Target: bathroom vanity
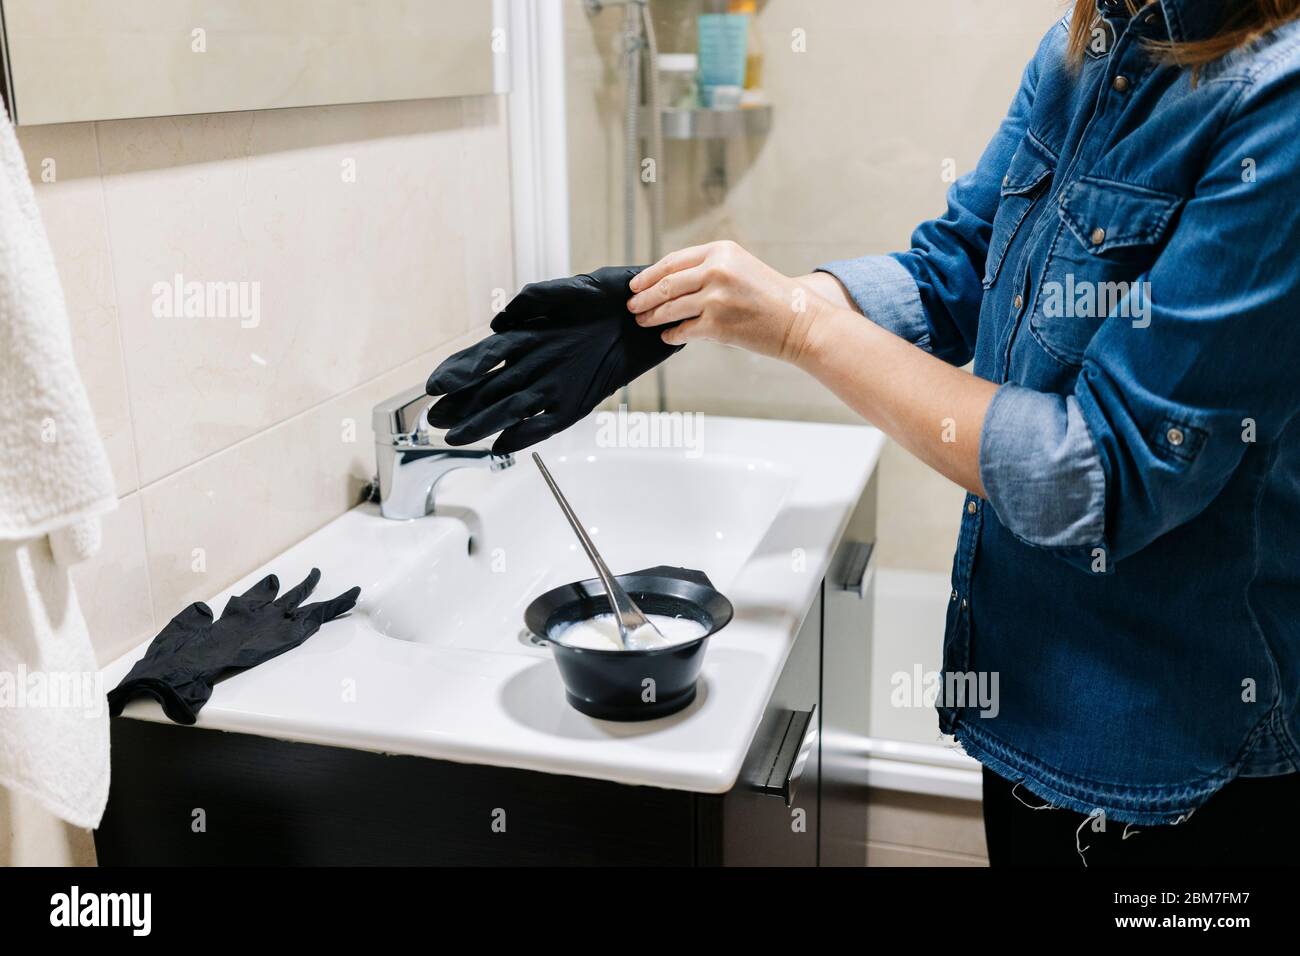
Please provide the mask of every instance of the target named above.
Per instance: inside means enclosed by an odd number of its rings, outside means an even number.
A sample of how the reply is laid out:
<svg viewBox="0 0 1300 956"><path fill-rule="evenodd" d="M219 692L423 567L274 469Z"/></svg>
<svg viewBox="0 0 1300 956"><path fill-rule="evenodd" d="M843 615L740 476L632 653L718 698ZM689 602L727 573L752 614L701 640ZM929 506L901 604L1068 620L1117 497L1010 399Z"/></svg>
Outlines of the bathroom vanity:
<svg viewBox="0 0 1300 956"><path fill-rule="evenodd" d="M549 652L522 634L522 610L537 593L591 572L533 467L458 472L443 479L435 516L394 522L366 504L346 514L210 601L213 610L272 570L287 582L321 567L320 595L362 586L357 609L285 655L219 684L195 727L172 726L153 702L135 701L113 725L113 781L108 808L95 840L101 864L862 864L866 819L846 741L866 723L871 520L859 510L884 442L878 431L863 427L707 418L699 447L610 447L593 419L541 445L548 463L616 572L663 563L699 567L735 605L736 618L710 640L698 696L686 710L651 722L615 723L586 717L569 707ZM143 652L147 641L105 669L111 687Z"/></svg>

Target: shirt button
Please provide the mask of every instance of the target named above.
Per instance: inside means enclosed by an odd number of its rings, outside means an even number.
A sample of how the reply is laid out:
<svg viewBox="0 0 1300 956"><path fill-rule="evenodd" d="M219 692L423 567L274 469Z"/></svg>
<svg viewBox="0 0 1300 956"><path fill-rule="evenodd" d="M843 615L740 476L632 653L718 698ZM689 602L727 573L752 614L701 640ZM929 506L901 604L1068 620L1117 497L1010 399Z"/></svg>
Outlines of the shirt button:
<svg viewBox="0 0 1300 956"><path fill-rule="evenodd" d="M1165 435L1169 443L1174 446L1178 446L1182 445L1185 439L1184 433L1181 429L1175 428L1170 428Z"/></svg>
<svg viewBox="0 0 1300 956"><path fill-rule="evenodd" d="M967 513L973 515L978 511L977 504L975 501L969 501L967 505Z"/></svg>
<svg viewBox="0 0 1300 956"><path fill-rule="evenodd" d="M1127 77L1118 74L1113 81L1113 87L1117 92L1122 93L1126 92L1130 86L1130 82Z"/></svg>
<svg viewBox="0 0 1300 956"><path fill-rule="evenodd" d="M954 589L951 593L951 600L955 602L958 598L958 591Z"/></svg>
<svg viewBox="0 0 1300 956"><path fill-rule="evenodd" d="M1103 243L1106 237L1106 233L1105 229L1098 227L1091 234L1091 242L1095 245L1099 245Z"/></svg>
<svg viewBox="0 0 1300 956"><path fill-rule="evenodd" d="M1024 303L1023 298L1024 297L1018 294L1014 297L1013 304L1014 308L1017 312L1021 310Z"/></svg>
<svg viewBox="0 0 1300 956"><path fill-rule="evenodd" d="M961 604L962 608L967 608L968 606L968 602L966 599L962 599Z"/></svg>

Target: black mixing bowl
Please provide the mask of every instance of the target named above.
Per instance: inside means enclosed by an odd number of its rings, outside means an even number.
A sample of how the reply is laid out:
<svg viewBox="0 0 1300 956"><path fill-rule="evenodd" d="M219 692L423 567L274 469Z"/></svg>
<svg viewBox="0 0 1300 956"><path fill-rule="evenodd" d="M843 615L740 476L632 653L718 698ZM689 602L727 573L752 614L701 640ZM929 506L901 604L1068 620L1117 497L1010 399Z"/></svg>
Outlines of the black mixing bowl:
<svg viewBox="0 0 1300 956"><path fill-rule="evenodd" d="M669 715L689 705L695 696L708 638L732 620L733 608L729 600L715 589L703 571L660 566L615 577L644 613L690 618L706 628L704 635L691 641L651 650L603 650L569 646L550 637L555 629L611 612L610 602L598 577L558 587L534 599L525 612L525 625L537 637L549 643L571 705L584 714L601 719L624 721L646 720Z"/></svg>

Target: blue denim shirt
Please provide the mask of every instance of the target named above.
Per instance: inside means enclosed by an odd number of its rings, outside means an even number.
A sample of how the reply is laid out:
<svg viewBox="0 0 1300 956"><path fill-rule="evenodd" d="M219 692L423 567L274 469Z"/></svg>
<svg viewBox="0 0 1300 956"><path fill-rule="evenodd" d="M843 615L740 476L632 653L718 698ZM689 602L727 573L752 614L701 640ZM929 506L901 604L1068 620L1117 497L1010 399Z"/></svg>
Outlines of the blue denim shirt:
<svg viewBox="0 0 1300 956"><path fill-rule="evenodd" d="M944 215L919 227L907 252L828 264L866 315L928 351L999 385L980 434L980 471L988 499L967 496L962 517L945 638L940 727L983 763L1056 805L1132 823L1176 823L1234 776L1287 774L1300 768L1300 241L1300 25L1294 23L1192 75L1156 61L1143 41L1205 37L1216 25L1218 0L1163 0L1130 18L1118 0L1098 0L1105 25L1080 68L1067 60L1067 20L1051 29L1026 71L1009 113L973 172L954 183ZM970 688L996 673L998 706L981 708Z"/></svg>

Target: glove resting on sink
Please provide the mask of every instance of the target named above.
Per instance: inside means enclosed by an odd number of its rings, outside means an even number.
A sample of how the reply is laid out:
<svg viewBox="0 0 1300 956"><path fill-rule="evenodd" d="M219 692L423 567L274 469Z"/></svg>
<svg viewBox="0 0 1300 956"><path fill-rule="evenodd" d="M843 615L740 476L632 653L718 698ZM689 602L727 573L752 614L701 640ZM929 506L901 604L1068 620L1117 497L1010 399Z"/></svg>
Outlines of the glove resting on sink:
<svg viewBox="0 0 1300 956"><path fill-rule="evenodd" d="M212 693L213 684L224 677L265 662L301 644L323 625L353 609L360 591L358 586L328 601L300 605L314 590L321 573L314 568L305 580L277 599L279 580L272 573L241 595L231 596L220 619L215 621L208 605L197 601L178 614L151 643L144 656L108 696L110 714L117 717L130 699L144 694L157 700L172 721L191 725Z"/></svg>
<svg viewBox="0 0 1300 956"><path fill-rule="evenodd" d="M445 440L452 445L468 444L500 431L492 450L500 454L518 451L567 428L590 412L604 399L683 347L666 345L660 337L666 327L642 328L625 306L631 295L628 282L645 267L605 267L592 273L527 285L490 324L494 335L444 360L427 380L426 392L444 396L428 411L429 424L449 430Z"/></svg>

